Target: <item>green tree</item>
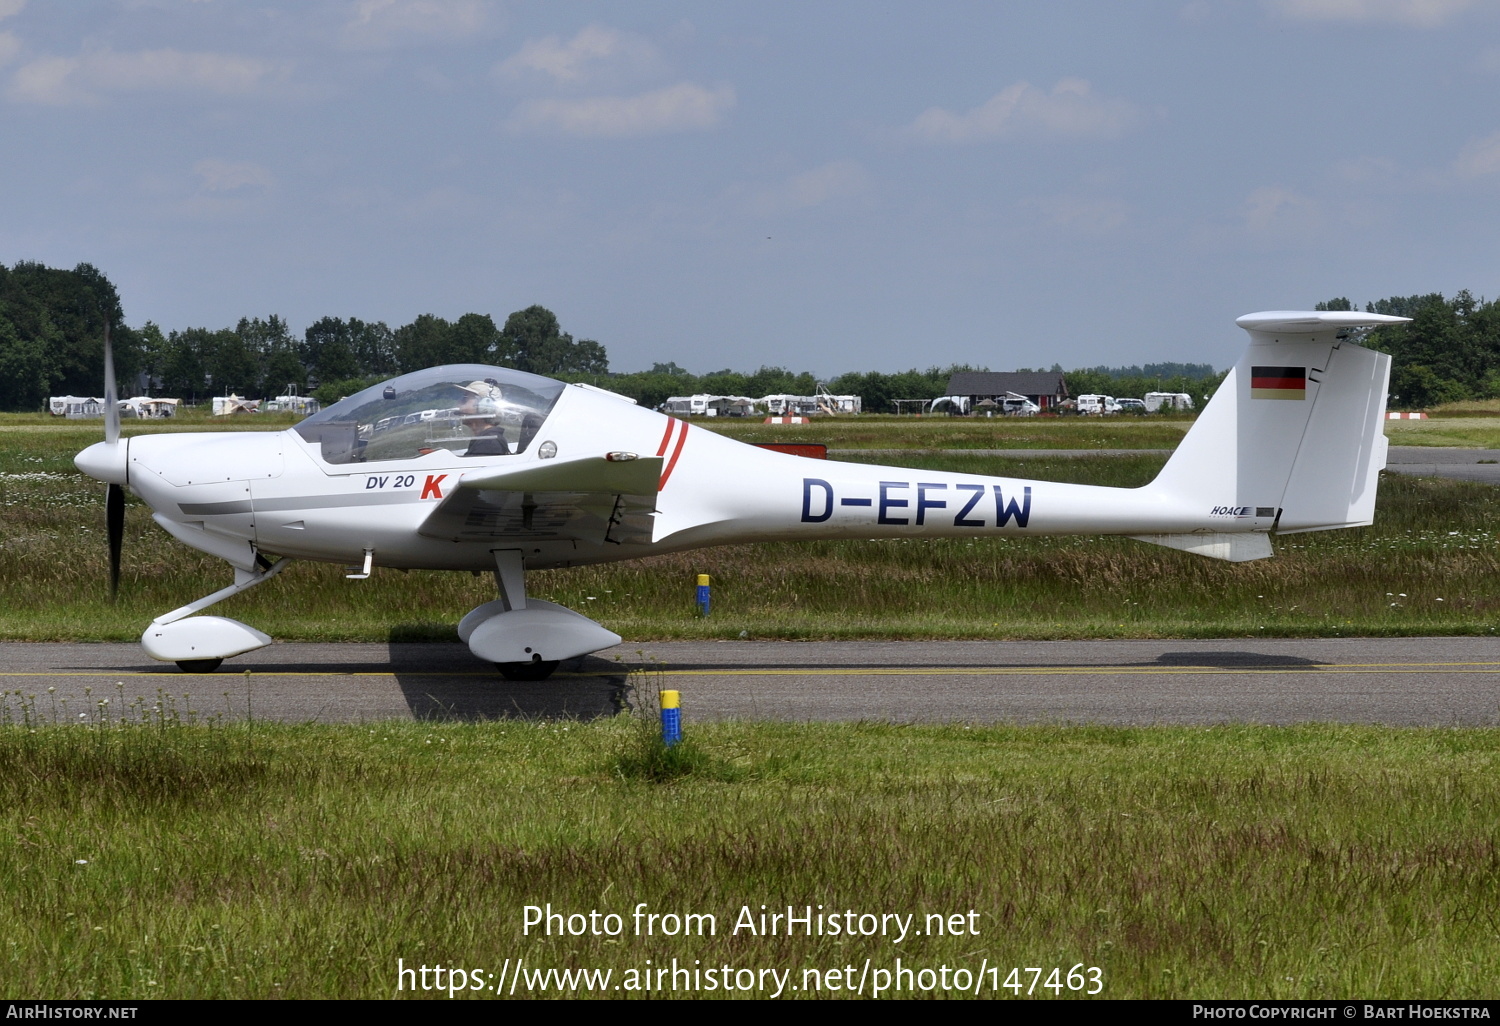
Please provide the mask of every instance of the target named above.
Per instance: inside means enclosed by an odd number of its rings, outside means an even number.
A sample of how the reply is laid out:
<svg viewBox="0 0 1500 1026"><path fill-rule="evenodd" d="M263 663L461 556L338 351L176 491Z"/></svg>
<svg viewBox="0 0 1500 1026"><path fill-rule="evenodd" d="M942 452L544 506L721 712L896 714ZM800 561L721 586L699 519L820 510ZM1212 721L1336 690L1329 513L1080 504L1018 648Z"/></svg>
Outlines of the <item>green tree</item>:
<svg viewBox="0 0 1500 1026"><path fill-rule="evenodd" d="M771 367L764 366L746 377L744 394L754 398L775 394L811 395L817 389L817 381L809 372L795 373L783 367Z"/></svg>
<svg viewBox="0 0 1500 1026"><path fill-rule="evenodd" d="M572 336L561 331L557 316L538 304L510 314L501 330L497 355L500 362L533 373L551 376L562 374L603 374L608 372L608 360L605 347L593 340L574 340Z"/></svg>
<svg viewBox="0 0 1500 1026"><path fill-rule="evenodd" d="M351 378L358 374L360 370L355 351L355 343L352 325L340 318L323 317L305 329L302 347L302 360L310 379L328 382Z"/></svg>
<svg viewBox="0 0 1500 1026"><path fill-rule="evenodd" d="M274 314L266 319L241 319L234 330L241 340L243 351L256 361L258 373L249 395L268 397L283 394L289 384L303 390L306 384L306 372L301 360L300 347L283 319Z"/></svg>
<svg viewBox="0 0 1500 1026"><path fill-rule="evenodd" d="M487 314L466 313L451 326L448 336L446 349L442 356L441 363L466 363L495 364L500 346L500 335L491 316Z"/></svg>
<svg viewBox="0 0 1500 1026"><path fill-rule="evenodd" d="M635 399L642 406L655 409L672 396L692 394L699 391L697 377L674 364L655 364L651 371L600 377L590 382Z"/></svg>
<svg viewBox="0 0 1500 1026"><path fill-rule="evenodd" d="M148 391L159 389L162 381L163 368L168 354L168 340L158 325L148 320L138 333L141 353L141 368L147 378L146 387Z"/></svg>
<svg viewBox="0 0 1500 1026"><path fill-rule="evenodd" d="M50 362L44 340L36 338L22 339L8 320L0 317L0 410L36 410L43 407L49 394L51 381Z"/></svg>
<svg viewBox="0 0 1500 1026"><path fill-rule="evenodd" d="M10 322L18 341L29 347L39 342L45 348L44 369L50 389L78 394L99 394L103 386L103 338L106 319L111 325L116 368L120 380L129 382L142 364L139 337L125 325L116 287L96 268L86 263L69 270L50 268L39 263L23 261L8 269L0 267L0 316Z"/></svg>
<svg viewBox="0 0 1500 1026"><path fill-rule="evenodd" d="M172 331L167 337L162 352L159 373L163 391L169 396L186 399L189 403L197 403L212 394L207 378L205 351L211 345L212 333L202 328L192 328L182 331Z"/></svg>
<svg viewBox="0 0 1500 1026"><path fill-rule="evenodd" d="M747 395L748 381L747 376L729 369L711 372L698 379L696 391L712 394L725 395Z"/></svg>
<svg viewBox="0 0 1500 1026"><path fill-rule="evenodd" d="M383 322L364 322L351 317L348 323L352 349L359 374L383 377L396 373L398 369L393 331Z"/></svg>
<svg viewBox="0 0 1500 1026"><path fill-rule="evenodd" d="M418 316L413 322L395 330L393 340L396 363L402 374L442 364L449 347L450 322L431 313Z"/></svg>
<svg viewBox="0 0 1500 1026"><path fill-rule="evenodd" d="M209 332L201 328L200 346L211 395L227 395L232 393L247 397L257 395L261 380L261 367L260 354L252 348L253 340L249 334L230 329Z"/></svg>

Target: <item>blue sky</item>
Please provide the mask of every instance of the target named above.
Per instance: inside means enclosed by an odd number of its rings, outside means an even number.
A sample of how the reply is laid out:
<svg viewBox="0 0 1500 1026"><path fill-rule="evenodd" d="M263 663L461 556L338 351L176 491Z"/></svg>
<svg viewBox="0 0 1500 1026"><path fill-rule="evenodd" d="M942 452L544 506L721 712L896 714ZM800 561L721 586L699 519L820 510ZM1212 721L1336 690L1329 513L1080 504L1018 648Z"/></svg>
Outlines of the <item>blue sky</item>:
<svg viewBox="0 0 1500 1026"><path fill-rule="evenodd" d="M671 359L695 371L780 364L821 373L967 363L999 368L1177 360L1228 365L1242 344L1235 316L1346 295L1357 301L1428 291L1500 294L1500 3L1495 0L1199 0L1164 2L487 3L482 0L354 0L272 3L203 0L0 1L0 260L97 265L119 285L130 324L225 327L244 316L282 314L297 331L324 314L405 323L419 314L505 313L538 302L554 310L566 331L605 343L617 371Z"/></svg>

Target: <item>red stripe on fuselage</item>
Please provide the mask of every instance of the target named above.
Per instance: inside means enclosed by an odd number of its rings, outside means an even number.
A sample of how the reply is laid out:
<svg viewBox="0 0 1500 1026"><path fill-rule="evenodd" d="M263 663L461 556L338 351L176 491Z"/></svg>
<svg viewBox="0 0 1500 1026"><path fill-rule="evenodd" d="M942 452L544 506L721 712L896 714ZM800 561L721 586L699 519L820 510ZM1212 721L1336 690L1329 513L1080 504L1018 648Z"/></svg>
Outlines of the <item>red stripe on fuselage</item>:
<svg viewBox="0 0 1500 1026"><path fill-rule="evenodd" d="M684 421L681 425L681 429L673 452L660 478L658 489L660 490L664 488L676 465L679 457L683 449L688 428L688 423Z"/></svg>
<svg viewBox="0 0 1500 1026"><path fill-rule="evenodd" d="M659 458L666 452L673 430L678 422L673 418L668 417L666 429L656 454Z"/></svg>
<svg viewBox="0 0 1500 1026"><path fill-rule="evenodd" d="M1254 377L1251 384L1251 388L1266 389L1305 390L1306 382L1304 378L1275 377Z"/></svg>

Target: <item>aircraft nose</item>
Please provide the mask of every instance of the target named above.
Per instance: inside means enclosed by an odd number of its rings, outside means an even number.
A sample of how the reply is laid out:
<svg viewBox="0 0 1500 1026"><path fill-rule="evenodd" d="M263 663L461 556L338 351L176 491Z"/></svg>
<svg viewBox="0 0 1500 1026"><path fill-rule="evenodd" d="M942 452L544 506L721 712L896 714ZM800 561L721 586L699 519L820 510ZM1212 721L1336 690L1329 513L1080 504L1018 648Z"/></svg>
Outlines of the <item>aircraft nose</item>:
<svg viewBox="0 0 1500 1026"><path fill-rule="evenodd" d="M95 443L76 455L74 462L79 471L101 482L124 486L127 482L127 440L114 443L104 442Z"/></svg>

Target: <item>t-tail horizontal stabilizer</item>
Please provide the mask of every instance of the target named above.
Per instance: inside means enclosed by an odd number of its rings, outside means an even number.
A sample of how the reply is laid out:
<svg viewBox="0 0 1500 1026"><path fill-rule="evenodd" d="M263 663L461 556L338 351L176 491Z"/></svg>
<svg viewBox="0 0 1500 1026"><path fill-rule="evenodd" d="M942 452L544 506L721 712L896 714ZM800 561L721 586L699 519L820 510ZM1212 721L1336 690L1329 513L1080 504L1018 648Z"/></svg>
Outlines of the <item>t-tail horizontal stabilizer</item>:
<svg viewBox="0 0 1500 1026"><path fill-rule="evenodd" d="M1369 525L1373 520L1378 473L1386 464L1383 418L1390 368L1390 356L1362 347L1355 340L1363 329L1405 322L1405 318L1353 311L1279 311L1245 315L1236 322L1250 334L1250 345L1148 490L1225 524L1190 533L1134 536L1141 540L1236 562L1272 555L1267 534L1234 529L1235 523L1262 519L1270 509L1276 533L1293 533Z"/></svg>

